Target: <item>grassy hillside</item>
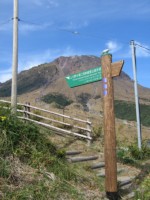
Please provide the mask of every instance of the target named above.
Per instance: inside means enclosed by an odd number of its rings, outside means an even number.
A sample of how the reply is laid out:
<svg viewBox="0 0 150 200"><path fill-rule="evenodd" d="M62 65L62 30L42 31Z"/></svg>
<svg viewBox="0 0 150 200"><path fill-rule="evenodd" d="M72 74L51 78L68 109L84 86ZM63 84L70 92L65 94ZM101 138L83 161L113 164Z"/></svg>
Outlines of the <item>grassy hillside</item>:
<svg viewBox="0 0 150 200"><path fill-rule="evenodd" d="M117 118L131 121L136 121L136 111L135 104L133 102L129 102L117 100L115 100L115 113ZM150 126L150 114L149 116L150 110L150 105L140 104L140 110L141 124L145 126Z"/></svg>
<svg viewBox="0 0 150 200"><path fill-rule="evenodd" d="M78 169L78 166L72 166L66 161L65 154L65 150L60 150L48 139L49 133L44 129L39 128L34 125L29 123L25 123L12 116L7 112L1 108L0 113L0 199L5 200L52 200L57 200L61 199L72 200L86 200L91 198L86 196L85 198L84 189L85 187L90 189L91 185L89 178L83 175L82 171ZM95 188L99 188L99 184L96 180L91 187Z"/></svg>

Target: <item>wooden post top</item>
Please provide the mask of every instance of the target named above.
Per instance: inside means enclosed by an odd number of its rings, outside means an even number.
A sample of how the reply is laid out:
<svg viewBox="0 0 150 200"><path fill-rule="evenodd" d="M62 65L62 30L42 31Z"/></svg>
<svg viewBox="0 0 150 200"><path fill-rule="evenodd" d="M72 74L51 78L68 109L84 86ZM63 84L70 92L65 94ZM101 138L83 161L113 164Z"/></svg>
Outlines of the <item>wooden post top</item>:
<svg viewBox="0 0 150 200"><path fill-rule="evenodd" d="M122 70L122 68L124 64L124 60L120 60L122 61L116 61L118 62L111 63L112 71L112 77L114 77L119 76ZM112 54L108 53L109 52L105 52L103 53L102 53L101 57L103 58L101 59L105 59L102 57L106 56L107 61L109 56L109 59L112 59Z"/></svg>

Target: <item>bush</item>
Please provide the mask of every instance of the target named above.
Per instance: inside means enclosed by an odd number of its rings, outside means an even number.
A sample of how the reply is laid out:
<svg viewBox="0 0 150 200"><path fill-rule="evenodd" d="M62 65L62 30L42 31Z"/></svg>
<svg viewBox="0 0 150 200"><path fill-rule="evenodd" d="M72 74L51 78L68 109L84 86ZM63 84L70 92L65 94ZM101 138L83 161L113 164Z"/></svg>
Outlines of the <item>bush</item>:
<svg viewBox="0 0 150 200"><path fill-rule="evenodd" d="M102 126L97 126L99 127L94 127L93 131L93 135L94 139L96 139L102 137Z"/></svg>
<svg viewBox="0 0 150 200"><path fill-rule="evenodd" d="M142 145L142 147L140 150L138 147L137 142L134 143L126 147L124 147L120 148L117 152L117 156L120 161L124 163L126 163L133 164L137 162L135 161L147 159L150 157L150 149L147 145L147 143L145 140Z"/></svg>
<svg viewBox="0 0 150 200"><path fill-rule="evenodd" d="M146 159L150 157L150 149L147 145L147 144L146 140L144 143L143 141L142 147L143 148L139 149L137 143L135 143L129 146L129 150L131 154L131 156L137 160L144 159Z"/></svg>
<svg viewBox="0 0 150 200"><path fill-rule="evenodd" d="M71 104L73 101L67 98L65 95L56 93L51 93L53 94L48 94L42 97L41 100L45 102L46 103L50 104L54 102L55 102L58 107L61 108L62 108Z"/></svg>
<svg viewBox="0 0 150 200"><path fill-rule="evenodd" d="M150 198L150 177L147 177L147 179L146 177L140 186L139 190L135 192L135 198L141 200L149 200Z"/></svg>

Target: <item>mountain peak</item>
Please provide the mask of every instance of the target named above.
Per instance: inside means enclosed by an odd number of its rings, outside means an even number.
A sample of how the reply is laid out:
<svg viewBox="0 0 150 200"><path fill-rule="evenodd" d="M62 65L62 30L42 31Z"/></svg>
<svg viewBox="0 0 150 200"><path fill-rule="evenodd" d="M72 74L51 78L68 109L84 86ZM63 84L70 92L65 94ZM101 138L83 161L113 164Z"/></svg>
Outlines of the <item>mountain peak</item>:
<svg viewBox="0 0 150 200"><path fill-rule="evenodd" d="M42 64L25 71L22 71L18 76L18 95L21 95L25 93L30 93L36 91L34 90L44 91L45 94L49 92L56 92L68 95L71 95L72 91L76 91L80 96L80 93L88 93L93 96L101 95L101 82L92 83L87 85L76 88L73 90L69 88L65 80L66 75L77 73L95 67L100 66L100 58L92 55L81 55L79 56L75 55L73 56L62 56L49 63ZM134 95L133 82L129 76L125 73L123 71L119 77L114 78L115 90L115 97L119 98L128 99L133 100ZM0 97L10 96L11 90L11 80L10 80L0 85ZM150 97L150 90L143 87L139 87L139 94L145 98Z"/></svg>

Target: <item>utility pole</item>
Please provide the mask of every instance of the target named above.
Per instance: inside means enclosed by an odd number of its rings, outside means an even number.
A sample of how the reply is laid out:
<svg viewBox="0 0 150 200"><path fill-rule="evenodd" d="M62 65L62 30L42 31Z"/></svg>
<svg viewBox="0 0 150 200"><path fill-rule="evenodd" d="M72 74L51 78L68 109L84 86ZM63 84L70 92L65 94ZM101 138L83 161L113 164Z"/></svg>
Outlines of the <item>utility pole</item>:
<svg viewBox="0 0 150 200"><path fill-rule="evenodd" d="M12 114L16 114L17 108L17 82L18 66L18 0L14 0L14 14L12 20L13 18L13 50L12 67L12 79L11 96L11 104Z"/></svg>
<svg viewBox="0 0 150 200"><path fill-rule="evenodd" d="M136 50L134 40L131 40L130 45L131 43L132 57L133 72L134 80L134 87L135 97L136 111L137 127L138 143L138 148L141 149L141 138L142 140L141 134L141 130L140 117L139 102L138 92L137 81L136 65Z"/></svg>

